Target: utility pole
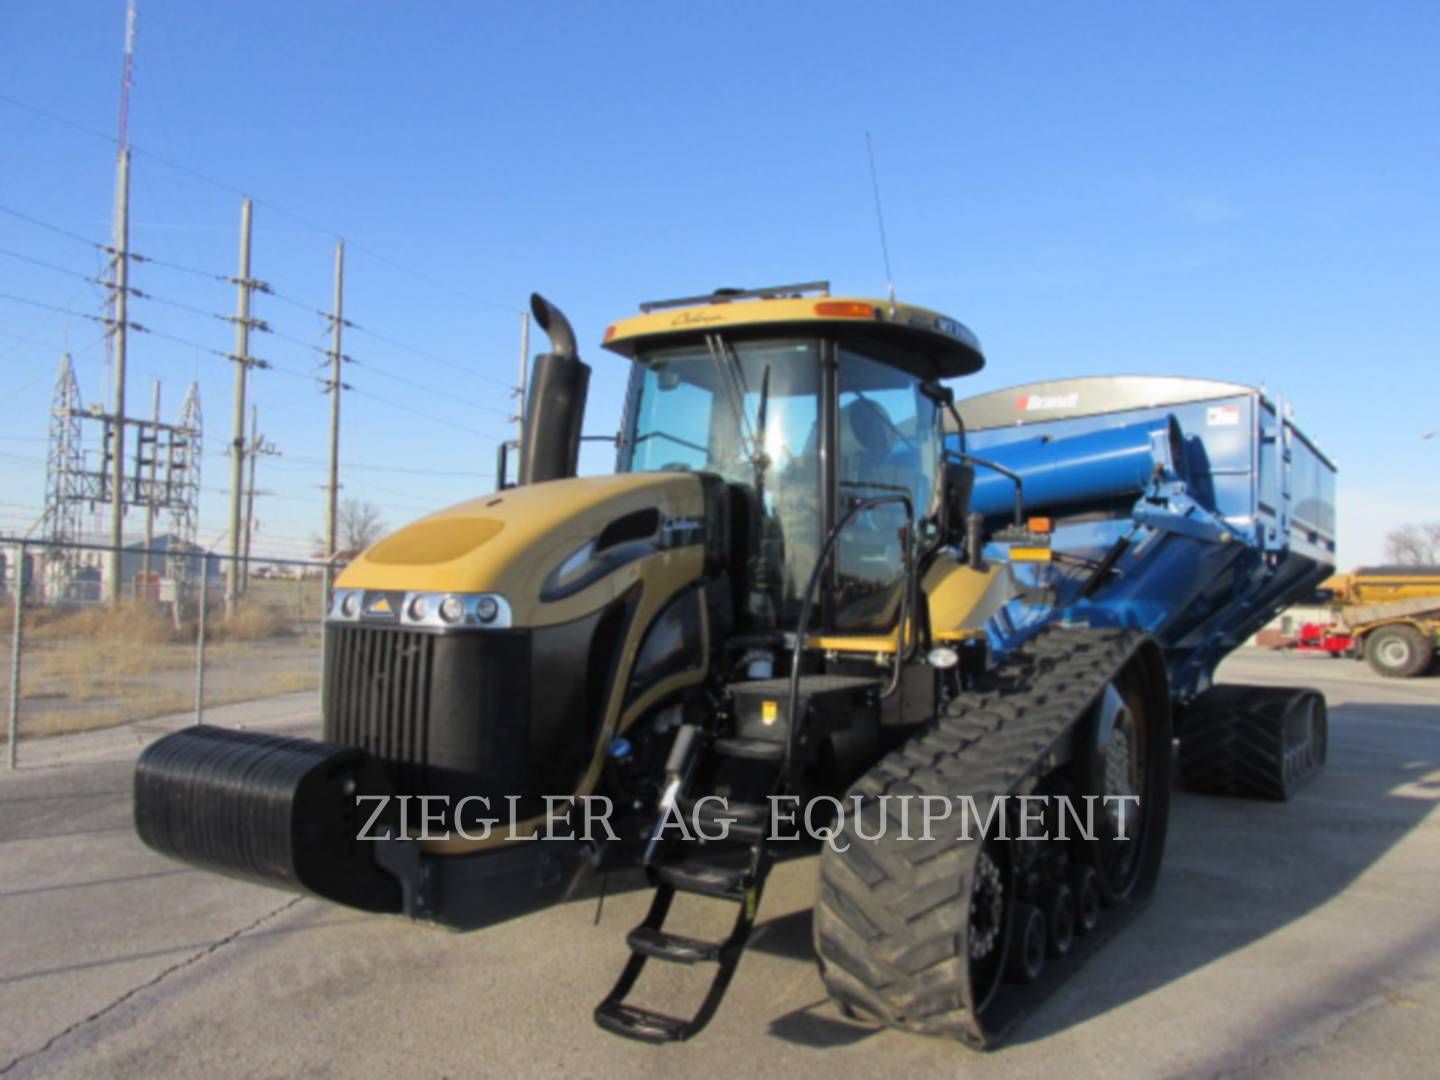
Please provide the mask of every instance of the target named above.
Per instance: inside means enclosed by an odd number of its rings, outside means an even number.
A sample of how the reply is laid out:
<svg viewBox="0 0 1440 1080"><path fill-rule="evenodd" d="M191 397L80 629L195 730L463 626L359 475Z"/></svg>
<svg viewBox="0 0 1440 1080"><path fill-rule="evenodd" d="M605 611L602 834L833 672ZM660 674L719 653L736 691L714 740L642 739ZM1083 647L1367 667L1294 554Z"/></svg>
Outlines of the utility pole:
<svg viewBox="0 0 1440 1080"><path fill-rule="evenodd" d="M250 572L251 544L253 533L253 520L254 501L256 494L256 462L258 457L279 455L274 445L265 441L258 431L258 408L251 405L251 435L248 446L249 476L245 517L242 591L248 591Z"/></svg>
<svg viewBox="0 0 1440 1080"><path fill-rule="evenodd" d="M328 388L332 396L331 406L330 448L324 581L326 610L328 608L334 572L334 560L337 553L337 522L339 475L339 450L341 395L345 388L342 377L343 353L342 349L344 242L340 241L336 246L334 289L334 308L330 317L332 321L332 372Z"/></svg>
<svg viewBox="0 0 1440 1080"><path fill-rule="evenodd" d="M226 617L233 616L239 599L241 568L239 561L242 543L241 512L244 479L246 382L251 360L249 355L250 305L252 286L250 260L252 204L248 197L242 203L239 260L237 283L236 339L235 354L230 358L235 365L230 513L230 558L226 581Z"/></svg>
<svg viewBox="0 0 1440 1080"><path fill-rule="evenodd" d="M157 467L159 447L159 427L161 407L161 384L159 379L153 379L153 407L152 412L154 425L152 433L149 469L144 540L143 573L147 588L151 580L152 566L151 551L154 539L154 526L156 498Z"/></svg>
<svg viewBox="0 0 1440 1080"><path fill-rule="evenodd" d="M114 315L111 326L115 344L114 364L112 436L110 468L110 541L108 585L108 602L117 606L121 599L122 543L124 500L124 432L127 332L128 326L129 204L130 152L126 146L119 153L117 169L117 196L112 290L114 303Z"/></svg>
<svg viewBox="0 0 1440 1080"><path fill-rule="evenodd" d="M513 392L518 399L518 406L515 418L517 426L517 447L520 447L523 441L528 377L530 312L521 312L521 344L519 362L519 377L517 385ZM497 478L498 482L504 478Z"/></svg>

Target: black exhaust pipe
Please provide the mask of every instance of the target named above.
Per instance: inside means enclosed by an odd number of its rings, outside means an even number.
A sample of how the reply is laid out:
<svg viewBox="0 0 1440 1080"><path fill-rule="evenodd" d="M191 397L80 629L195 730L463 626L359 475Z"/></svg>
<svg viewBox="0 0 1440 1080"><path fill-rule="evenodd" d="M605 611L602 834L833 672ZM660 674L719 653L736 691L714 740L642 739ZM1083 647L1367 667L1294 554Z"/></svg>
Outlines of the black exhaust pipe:
<svg viewBox="0 0 1440 1080"><path fill-rule="evenodd" d="M562 312L538 294L531 294L531 308L537 324L550 337L551 351L535 357L525 409L519 465L519 484L528 484L576 476L590 369L579 357L574 330Z"/></svg>

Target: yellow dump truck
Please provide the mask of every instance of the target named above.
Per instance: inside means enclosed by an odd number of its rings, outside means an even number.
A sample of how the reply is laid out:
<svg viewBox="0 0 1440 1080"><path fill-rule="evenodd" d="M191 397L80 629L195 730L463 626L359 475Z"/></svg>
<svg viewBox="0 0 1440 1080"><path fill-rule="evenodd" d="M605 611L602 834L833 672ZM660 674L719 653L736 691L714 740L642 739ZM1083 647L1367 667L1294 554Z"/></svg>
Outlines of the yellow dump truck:
<svg viewBox="0 0 1440 1080"><path fill-rule="evenodd" d="M1402 678L1424 674L1432 665L1440 632L1440 566L1378 566L1361 568L1352 573L1335 576L1322 585L1336 607L1337 623L1349 637L1352 654L1363 655L1372 668L1382 676Z"/></svg>

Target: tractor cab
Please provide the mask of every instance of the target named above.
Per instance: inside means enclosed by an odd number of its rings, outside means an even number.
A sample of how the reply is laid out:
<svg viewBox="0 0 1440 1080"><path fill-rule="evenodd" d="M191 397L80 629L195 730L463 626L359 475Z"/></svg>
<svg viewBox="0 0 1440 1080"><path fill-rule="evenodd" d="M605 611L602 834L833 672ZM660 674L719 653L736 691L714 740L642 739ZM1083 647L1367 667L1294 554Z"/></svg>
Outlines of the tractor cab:
<svg viewBox="0 0 1440 1080"><path fill-rule="evenodd" d="M634 360L621 436L617 472L681 470L720 476L730 485L749 522L747 571L740 612L742 622L757 630L794 627L819 553L836 522L858 501L886 495L894 497L857 514L835 540L835 552L819 590L816 625L840 632L885 631L895 627L903 593L907 530L934 519L942 465L943 424L935 388L940 380L973 373L984 364L977 339L961 324L929 310L895 302L831 297L824 283L747 291L722 291L706 296L643 304L642 314L609 327L604 346Z"/></svg>

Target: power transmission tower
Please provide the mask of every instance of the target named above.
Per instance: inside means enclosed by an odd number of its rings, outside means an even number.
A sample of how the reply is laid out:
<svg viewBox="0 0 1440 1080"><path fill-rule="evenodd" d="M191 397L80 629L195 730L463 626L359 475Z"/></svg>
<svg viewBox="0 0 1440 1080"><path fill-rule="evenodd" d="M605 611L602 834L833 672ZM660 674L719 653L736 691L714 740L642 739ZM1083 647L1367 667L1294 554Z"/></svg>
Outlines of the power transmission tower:
<svg viewBox="0 0 1440 1080"><path fill-rule="evenodd" d="M254 527L254 502L256 495L256 461L261 456L279 456L279 452L273 443L268 442L258 433L258 409L252 405L251 410L251 435L246 449L249 462L249 477L244 529L244 545L242 590L248 591L249 585L251 550Z"/></svg>
<svg viewBox="0 0 1440 1080"><path fill-rule="evenodd" d="M203 441L203 422L199 385L192 381L182 407L177 430L169 443L165 480L160 492L169 496L168 508L171 516L171 533L178 541L179 553L171 557L167 575L179 582L187 581L193 565L198 561L188 557L197 547ZM208 552L200 551L201 560L208 558Z"/></svg>
<svg viewBox="0 0 1440 1080"><path fill-rule="evenodd" d="M151 550L154 540L155 500L159 448L158 427L160 422L161 384L156 378L153 382L153 396L152 409L153 425L148 433L142 433L138 441L138 446L142 454L145 447L149 445L149 490L147 495L144 540L143 573L147 587L151 580L152 568Z"/></svg>
<svg viewBox="0 0 1440 1080"><path fill-rule="evenodd" d="M326 381L326 391L331 394L331 412L329 478L327 496L326 541L324 584L327 609L334 575L334 563L337 553L337 523L339 480L339 450L341 403L342 392L351 388L343 382L342 367L345 359L342 348L342 329L346 325L343 312L344 242L340 241L336 247L334 290L334 310L328 316L332 324L332 347L328 354L331 362L331 378Z"/></svg>
<svg viewBox="0 0 1440 1080"><path fill-rule="evenodd" d="M70 355L66 353L62 358L52 400L47 461L46 503L42 521L42 535L53 546L79 541L81 533L81 502L70 497L71 478L83 472L82 426L80 418L83 406ZM81 559L74 549L52 546L46 549L47 568L42 586L51 601L68 599Z"/></svg>
<svg viewBox="0 0 1440 1080"><path fill-rule="evenodd" d="M124 475L125 458L116 454L115 418L98 407L84 407L69 356L62 360L53 398L46 480L47 502L42 522L46 539L60 544L81 540L82 506L119 505L144 508L151 523L155 514L169 513L171 539L187 550L194 547L197 532L202 451L202 422L198 384L191 385L177 424L158 420L158 386L155 399L156 419L127 421L137 432L132 476ZM51 547L52 563L47 576L47 592L56 599L75 598L77 572L84 561L75 551ZM97 468L87 467L84 439L87 424L101 425L101 460ZM185 578L189 562L171 555L169 576ZM117 455L121 465L120 486L115 486L114 467ZM107 562L115 557L113 546L106 553ZM146 527L151 537L147 549L153 544L153 527Z"/></svg>

